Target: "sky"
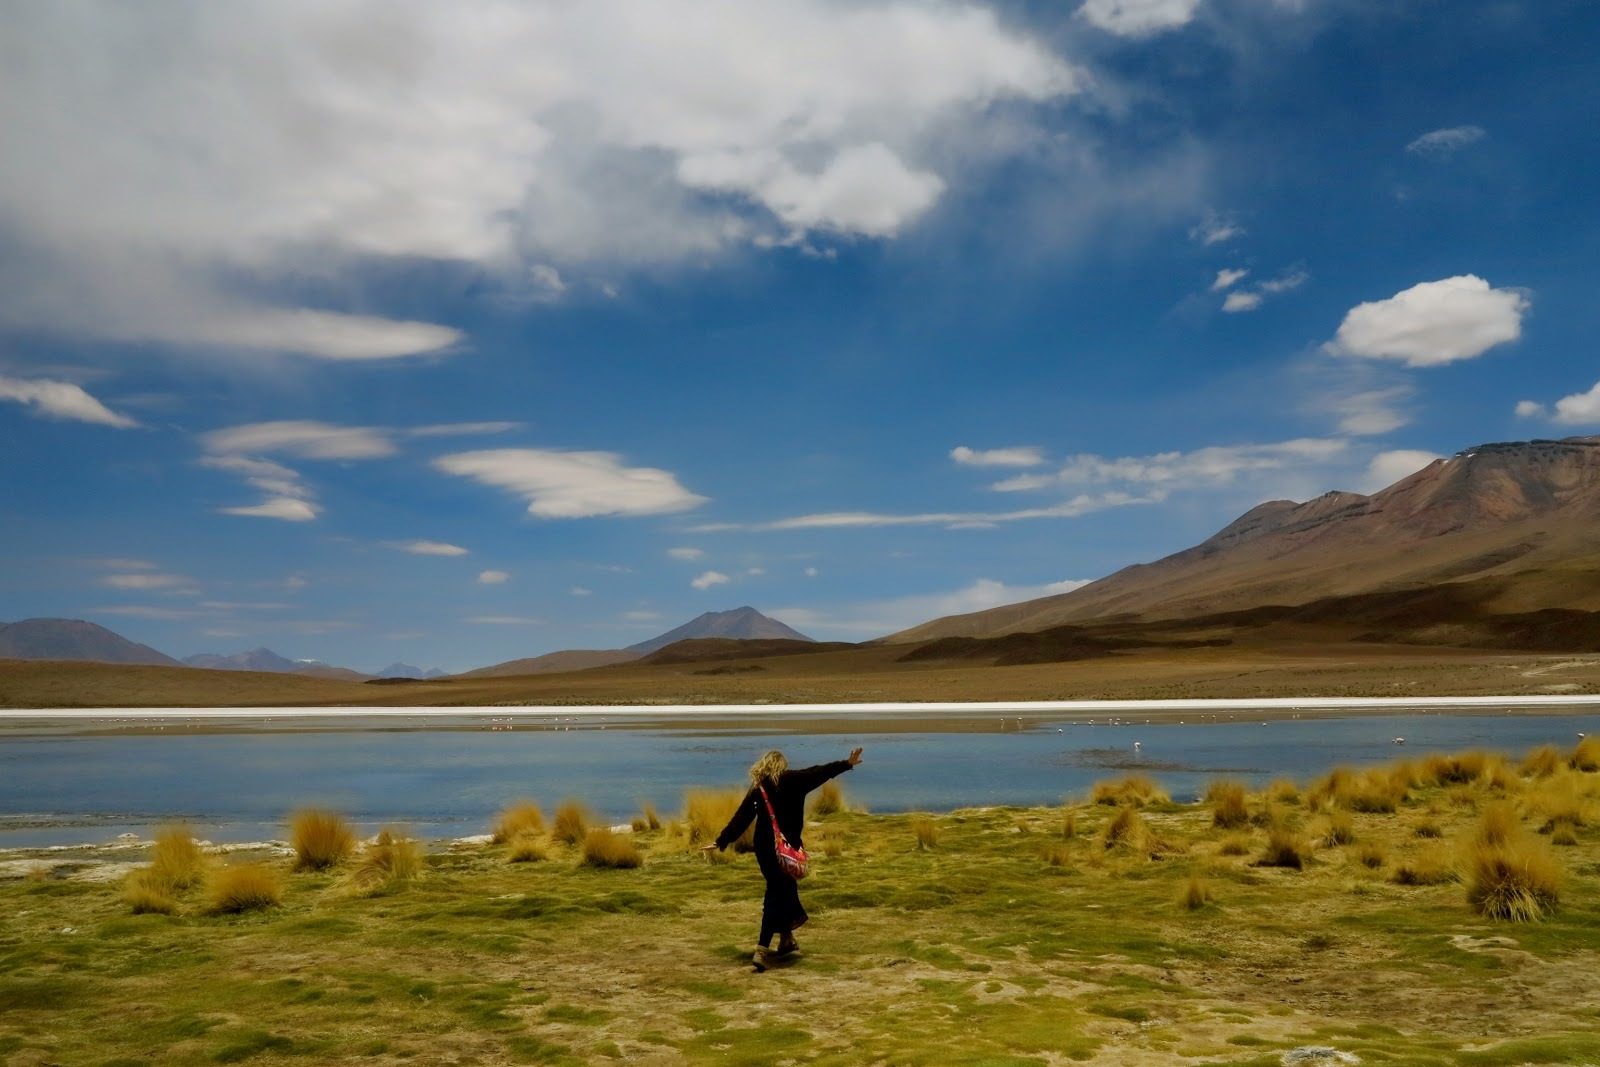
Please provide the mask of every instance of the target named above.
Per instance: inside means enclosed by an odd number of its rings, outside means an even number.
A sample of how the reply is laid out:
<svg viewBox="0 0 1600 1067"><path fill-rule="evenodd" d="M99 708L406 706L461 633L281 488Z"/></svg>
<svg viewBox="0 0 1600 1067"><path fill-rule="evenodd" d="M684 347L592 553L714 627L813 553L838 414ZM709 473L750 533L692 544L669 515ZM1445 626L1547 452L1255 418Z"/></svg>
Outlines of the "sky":
<svg viewBox="0 0 1600 1067"><path fill-rule="evenodd" d="M1600 217L1593 192L1600 167L1600 7L1584 0L1075 0L965 4L886 0L457 0L453 2L5 3L0 85L0 618L87 618L175 656L259 647L370 671L395 661L455 671L563 648L618 648L705 612L750 604L819 639L866 640L936 617L1051 594L1197 543L1260 501L1378 488L1479 442L1600 434Z"/></svg>

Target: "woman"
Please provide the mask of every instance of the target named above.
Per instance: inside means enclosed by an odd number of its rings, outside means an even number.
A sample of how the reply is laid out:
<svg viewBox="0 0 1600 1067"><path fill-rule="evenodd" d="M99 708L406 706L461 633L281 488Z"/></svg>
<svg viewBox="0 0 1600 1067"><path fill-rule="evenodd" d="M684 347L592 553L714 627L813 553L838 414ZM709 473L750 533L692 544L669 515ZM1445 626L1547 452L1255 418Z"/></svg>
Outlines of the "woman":
<svg viewBox="0 0 1600 1067"><path fill-rule="evenodd" d="M783 957L799 949L792 932L808 920L800 901L796 881L779 866L767 800L785 839L796 847L802 847L805 795L826 781L854 767L861 761L862 749L857 746L847 759L791 771L782 752L769 751L750 768L751 788L716 841L702 847L702 851L722 850L739 838L750 823L755 820L754 851L766 885L760 937L752 961L757 972L767 969L771 937L781 935L776 954Z"/></svg>

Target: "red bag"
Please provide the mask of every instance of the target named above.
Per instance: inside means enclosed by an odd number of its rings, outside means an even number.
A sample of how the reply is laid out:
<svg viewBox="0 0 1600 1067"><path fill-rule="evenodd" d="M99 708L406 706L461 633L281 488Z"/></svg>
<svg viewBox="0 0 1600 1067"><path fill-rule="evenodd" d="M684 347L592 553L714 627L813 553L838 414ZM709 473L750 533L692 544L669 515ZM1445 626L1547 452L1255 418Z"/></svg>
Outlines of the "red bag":
<svg viewBox="0 0 1600 1067"><path fill-rule="evenodd" d="M808 873L808 856L803 848L794 846L789 843L779 827L772 804L763 786L757 786L765 804L774 835L776 858L781 869L797 881L804 878Z"/></svg>

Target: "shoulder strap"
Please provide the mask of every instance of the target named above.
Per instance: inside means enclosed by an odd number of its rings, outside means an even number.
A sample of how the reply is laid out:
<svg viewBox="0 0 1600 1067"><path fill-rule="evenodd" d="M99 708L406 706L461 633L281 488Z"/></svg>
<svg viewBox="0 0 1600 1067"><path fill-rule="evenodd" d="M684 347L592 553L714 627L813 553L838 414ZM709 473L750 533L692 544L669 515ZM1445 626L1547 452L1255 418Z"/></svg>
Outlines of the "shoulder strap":
<svg viewBox="0 0 1600 1067"><path fill-rule="evenodd" d="M783 835L776 818L775 812L764 786L758 784L757 788L765 805L775 837L781 840L783 839Z"/></svg>

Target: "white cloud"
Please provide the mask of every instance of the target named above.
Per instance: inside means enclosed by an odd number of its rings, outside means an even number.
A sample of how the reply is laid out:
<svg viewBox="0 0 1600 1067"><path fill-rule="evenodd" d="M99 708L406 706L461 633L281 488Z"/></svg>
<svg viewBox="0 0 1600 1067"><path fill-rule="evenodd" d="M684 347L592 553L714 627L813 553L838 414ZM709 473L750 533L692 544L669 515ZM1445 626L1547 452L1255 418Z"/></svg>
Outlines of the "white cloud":
<svg viewBox="0 0 1600 1067"><path fill-rule="evenodd" d="M746 575L754 577L758 576L762 576L766 574L765 568L761 567L751 567L746 570Z"/></svg>
<svg viewBox="0 0 1600 1067"><path fill-rule="evenodd" d="M1492 289L1486 281L1471 274L1416 285L1385 300L1363 303L1347 312L1334 340L1324 346L1331 354L1380 359L1397 359L1412 367L1436 366L1481 355L1491 347L1519 339L1522 317L1531 305L1526 295L1513 289Z"/></svg>
<svg viewBox="0 0 1600 1067"><path fill-rule="evenodd" d="M820 572L818 568L814 566L807 566L803 572L806 578L814 578L819 576Z"/></svg>
<svg viewBox="0 0 1600 1067"><path fill-rule="evenodd" d="M167 621L174 621L192 619L204 616L206 612L196 610L140 605L113 605L94 607L84 609L85 615L109 615Z"/></svg>
<svg viewBox="0 0 1600 1067"><path fill-rule="evenodd" d="M476 580L478 584L491 585L503 584L510 580L510 573L500 570L484 570L478 575Z"/></svg>
<svg viewBox="0 0 1600 1067"><path fill-rule="evenodd" d="M1180 27L1191 21L1202 0L1086 0L1077 13L1092 24L1108 32L1125 37L1141 37Z"/></svg>
<svg viewBox="0 0 1600 1067"><path fill-rule="evenodd" d="M667 550L667 554L670 558L681 561L694 561L703 558L705 554L703 550L693 547L674 547Z"/></svg>
<svg viewBox="0 0 1600 1067"><path fill-rule="evenodd" d="M523 423L510 421L485 421L426 425L411 428L405 431L410 436L424 438L458 436L492 435L507 432L521 427Z"/></svg>
<svg viewBox="0 0 1600 1067"><path fill-rule="evenodd" d="M1514 412L1517 417L1526 418L1545 417L1548 413L1543 404L1532 400L1521 400L1515 406Z"/></svg>
<svg viewBox="0 0 1600 1067"><path fill-rule="evenodd" d="M1396 450L1379 453L1370 461L1362 491L1369 493L1377 492L1421 470L1432 462L1443 458L1436 453L1418 450Z"/></svg>
<svg viewBox="0 0 1600 1067"><path fill-rule="evenodd" d="M250 424L212 431L202 435L200 440L207 451L215 453L283 453L302 458L330 460L383 458L394 454L397 450L385 430L367 427L348 427L307 420L287 420Z"/></svg>
<svg viewBox="0 0 1600 1067"><path fill-rule="evenodd" d="M1214 293L1230 288L1244 278L1250 273L1248 269L1222 269L1218 271L1210 288Z"/></svg>
<svg viewBox="0 0 1600 1067"><path fill-rule="evenodd" d="M690 584L694 589L705 590L715 586L729 583L731 579L725 574L709 569L693 579Z"/></svg>
<svg viewBox="0 0 1600 1067"><path fill-rule="evenodd" d="M1463 148L1477 142L1486 136L1486 131L1474 124L1438 129L1422 134L1407 145L1406 150L1411 153L1439 158L1446 158Z"/></svg>
<svg viewBox="0 0 1600 1067"><path fill-rule="evenodd" d="M506 490L529 500L528 514L541 518L574 518L671 514L695 508L707 500L683 488L669 471L652 468L624 467L620 455L604 452L503 449L446 455L433 461L434 468Z"/></svg>
<svg viewBox="0 0 1600 1067"><path fill-rule="evenodd" d="M1238 313L1251 311L1256 309L1262 304L1264 299L1260 293L1248 291L1229 292L1222 305L1222 310L1227 313Z"/></svg>
<svg viewBox="0 0 1600 1067"><path fill-rule="evenodd" d="M801 607L775 608L771 614L791 625L813 634L858 639L887 635L933 619L956 614L963 614L1069 592L1088 584L1090 580L1067 580L1036 585L1012 585L981 577L959 590L833 605L824 610Z"/></svg>
<svg viewBox="0 0 1600 1067"><path fill-rule="evenodd" d="M573 586L569 592L572 597L587 597L592 595L592 590L579 586Z"/></svg>
<svg viewBox="0 0 1600 1067"><path fill-rule="evenodd" d="M1244 235L1246 231L1231 214L1218 213L1214 210L1207 210L1199 223L1189 231L1189 236L1206 246L1223 243Z"/></svg>
<svg viewBox="0 0 1600 1067"><path fill-rule="evenodd" d="M534 626L545 625L545 620L533 617L510 615L485 615L468 617L463 620L469 624L480 625L517 626Z"/></svg>
<svg viewBox="0 0 1600 1067"><path fill-rule="evenodd" d="M469 549L449 543L427 540L410 540L398 542L385 542L386 546L411 554L418 555L446 557L458 557L468 555Z"/></svg>
<svg viewBox="0 0 1600 1067"><path fill-rule="evenodd" d="M226 507L218 509L220 513L234 516L266 518L298 522L313 521L320 511L313 505L303 500L288 498L270 498L260 504L247 506Z"/></svg>
<svg viewBox="0 0 1600 1067"><path fill-rule="evenodd" d="M1263 281L1259 284L1258 288L1262 293L1274 295L1293 290L1304 284L1310 277L1308 272L1301 268L1292 268L1275 278Z"/></svg>
<svg viewBox="0 0 1600 1067"><path fill-rule="evenodd" d="M756 531L778 531L804 529L866 528L928 525L940 525L955 528L984 528L1008 522L1050 518L1071 518L1110 508L1157 502L1154 496L1136 497L1120 491L1095 495L1081 494L1070 500L1050 506L1002 512L940 512L901 514L868 512L839 512L811 514L757 523L719 523L703 525L693 528L701 532Z"/></svg>
<svg viewBox="0 0 1600 1067"><path fill-rule="evenodd" d="M965 466L986 467L1030 467L1042 464L1044 459L1041 449L1034 446L1021 446L984 450L976 450L959 445L950 452L950 457L957 463Z"/></svg>
<svg viewBox="0 0 1600 1067"><path fill-rule="evenodd" d="M82 5L37 4L10 13L6 32L30 60L0 64L0 125L9 135L0 167L0 221L19 266L0 270L8 325L105 338L281 350L335 359L382 358L449 349L461 338L452 327L292 306L271 293L349 274L341 268L372 260L434 259L486 268L525 293L559 295L574 270L699 262L729 246L780 243L806 230L890 238L916 222L943 194L955 158L1015 152L1028 138L972 137L1005 101L1045 101L1075 92L1084 79L1044 47L982 7L864 0L591 0L577 5L484 0L385 8L379 20L367 5L151 3L135 18L110 0Z"/></svg>
<svg viewBox="0 0 1600 1067"><path fill-rule="evenodd" d="M160 590L179 592L194 592L196 587L194 579L179 575L143 571L139 573L115 574L104 576L100 583L114 589L143 591Z"/></svg>
<svg viewBox="0 0 1600 1067"><path fill-rule="evenodd" d="M1600 382L1586 392L1574 394L1562 398L1555 403L1551 418L1555 423L1567 425L1579 425L1600 423Z"/></svg>
<svg viewBox="0 0 1600 1067"><path fill-rule="evenodd" d="M109 409L79 386L71 383L46 379L19 379L0 375L0 400L9 400L30 406L41 414L57 419L85 422L119 428L131 428L139 425L136 421Z"/></svg>
<svg viewBox="0 0 1600 1067"><path fill-rule="evenodd" d="M1081 454L1068 457L1060 469L1051 475L1028 475L997 482L991 487L998 491L1030 491L1049 487L1116 484L1153 488L1164 491L1233 484L1240 476L1324 463L1344 453L1348 443L1338 438L1303 438L1273 443L1207 447L1188 452L1173 451L1138 457L1106 457L1094 454Z"/></svg>
<svg viewBox="0 0 1600 1067"><path fill-rule="evenodd" d="M1371 436L1383 434L1406 425L1410 417L1401 410L1401 405L1413 395L1410 386L1395 386L1363 391L1332 399L1326 406L1338 417L1338 428L1340 432L1357 436Z"/></svg>

